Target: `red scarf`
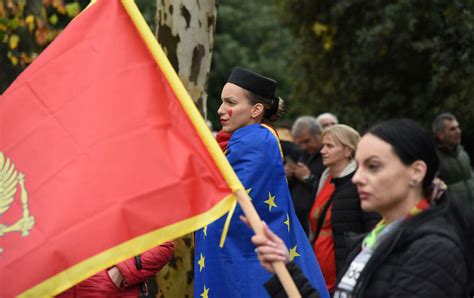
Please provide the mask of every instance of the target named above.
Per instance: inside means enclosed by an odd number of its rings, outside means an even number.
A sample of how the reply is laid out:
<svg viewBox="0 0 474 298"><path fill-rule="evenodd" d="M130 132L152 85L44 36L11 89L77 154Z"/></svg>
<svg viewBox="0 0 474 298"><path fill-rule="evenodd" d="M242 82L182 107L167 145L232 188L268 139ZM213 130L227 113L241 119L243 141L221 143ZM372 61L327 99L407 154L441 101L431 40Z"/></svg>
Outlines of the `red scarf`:
<svg viewBox="0 0 474 298"><path fill-rule="evenodd" d="M227 145L232 135L232 133L228 133L221 130L221 131L218 132L216 136L216 139L222 151L225 153L227 149Z"/></svg>

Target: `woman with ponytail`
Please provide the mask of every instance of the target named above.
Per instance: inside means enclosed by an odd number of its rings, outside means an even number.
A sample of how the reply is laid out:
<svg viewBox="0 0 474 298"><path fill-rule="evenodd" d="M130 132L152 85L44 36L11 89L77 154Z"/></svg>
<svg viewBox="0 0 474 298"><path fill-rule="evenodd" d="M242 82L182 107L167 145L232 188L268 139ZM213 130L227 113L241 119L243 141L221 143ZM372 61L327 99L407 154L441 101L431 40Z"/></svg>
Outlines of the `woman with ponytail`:
<svg viewBox="0 0 474 298"><path fill-rule="evenodd" d="M275 95L276 81L242 68L235 68L230 75L222 91L221 97L222 103L218 111L223 130L218 134L218 140L229 162L244 186L261 218L267 223L292 251L292 257L301 268L321 297L328 297L323 278L307 238L294 212L283 165L283 160L278 137L275 131L269 124L279 119L284 111L284 101ZM270 276L260 265L251 240L253 233L238 217L244 213L237 205L234 210L196 233L194 288L195 297L268 297L263 285ZM227 233L222 249L219 245L222 233Z"/></svg>

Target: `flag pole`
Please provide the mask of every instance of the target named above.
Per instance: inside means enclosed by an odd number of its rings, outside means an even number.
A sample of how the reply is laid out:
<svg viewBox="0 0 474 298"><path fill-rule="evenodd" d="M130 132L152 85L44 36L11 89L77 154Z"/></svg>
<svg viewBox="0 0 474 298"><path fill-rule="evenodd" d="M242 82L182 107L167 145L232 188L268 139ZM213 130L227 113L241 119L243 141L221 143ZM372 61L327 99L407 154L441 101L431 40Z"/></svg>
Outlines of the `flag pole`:
<svg viewBox="0 0 474 298"><path fill-rule="evenodd" d="M243 212L249 221L250 225L256 234L265 237L263 232L263 228L261 220L246 191L242 190L237 190L235 193L237 200L243 211ZM272 263L273 268L287 294L291 298L297 298L301 297L301 296L298 290L285 265L282 261L278 261Z"/></svg>

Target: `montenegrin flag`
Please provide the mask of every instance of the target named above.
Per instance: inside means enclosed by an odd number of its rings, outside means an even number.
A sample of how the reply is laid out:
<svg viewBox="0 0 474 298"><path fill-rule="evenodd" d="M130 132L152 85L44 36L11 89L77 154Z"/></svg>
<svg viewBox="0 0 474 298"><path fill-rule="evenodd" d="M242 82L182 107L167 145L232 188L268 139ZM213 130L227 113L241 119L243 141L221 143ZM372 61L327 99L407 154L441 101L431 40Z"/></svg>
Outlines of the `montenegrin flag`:
<svg viewBox="0 0 474 298"><path fill-rule="evenodd" d="M130 0L98 0L91 3L17 79L0 98L0 297L26 296L35 297L56 295L99 271L167 241L203 227L225 214L235 201L234 192L243 188L134 3Z"/></svg>

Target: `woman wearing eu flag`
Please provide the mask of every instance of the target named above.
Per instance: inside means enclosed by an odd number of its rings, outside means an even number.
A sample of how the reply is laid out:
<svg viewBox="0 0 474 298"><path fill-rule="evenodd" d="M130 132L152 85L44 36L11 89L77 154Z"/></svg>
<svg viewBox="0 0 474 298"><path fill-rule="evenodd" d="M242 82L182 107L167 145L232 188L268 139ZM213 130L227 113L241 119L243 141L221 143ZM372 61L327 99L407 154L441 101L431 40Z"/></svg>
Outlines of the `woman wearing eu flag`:
<svg viewBox="0 0 474 298"><path fill-rule="evenodd" d="M323 278L311 247L295 214L284 171L282 155L278 138L274 130L265 123L278 120L283 110L283 100L275 96L276 81L242 68L235 68L230 75L221 93L222 103L218 111L223 131L217 136L227 135L227 139L220 142L229 162L245 187L259 215L284 242L290 249L290 258L301 266L306 275L322 297L329 297ZM222 248L219 246L220 238L225 228L226 216L223 217L196 233L195 264L195 276L194 297L269 297L263 285L271 276L261 267L250 239L253 233L239 218L243 213L238 205L234 213L230 212L227 238Z"/></svg>

